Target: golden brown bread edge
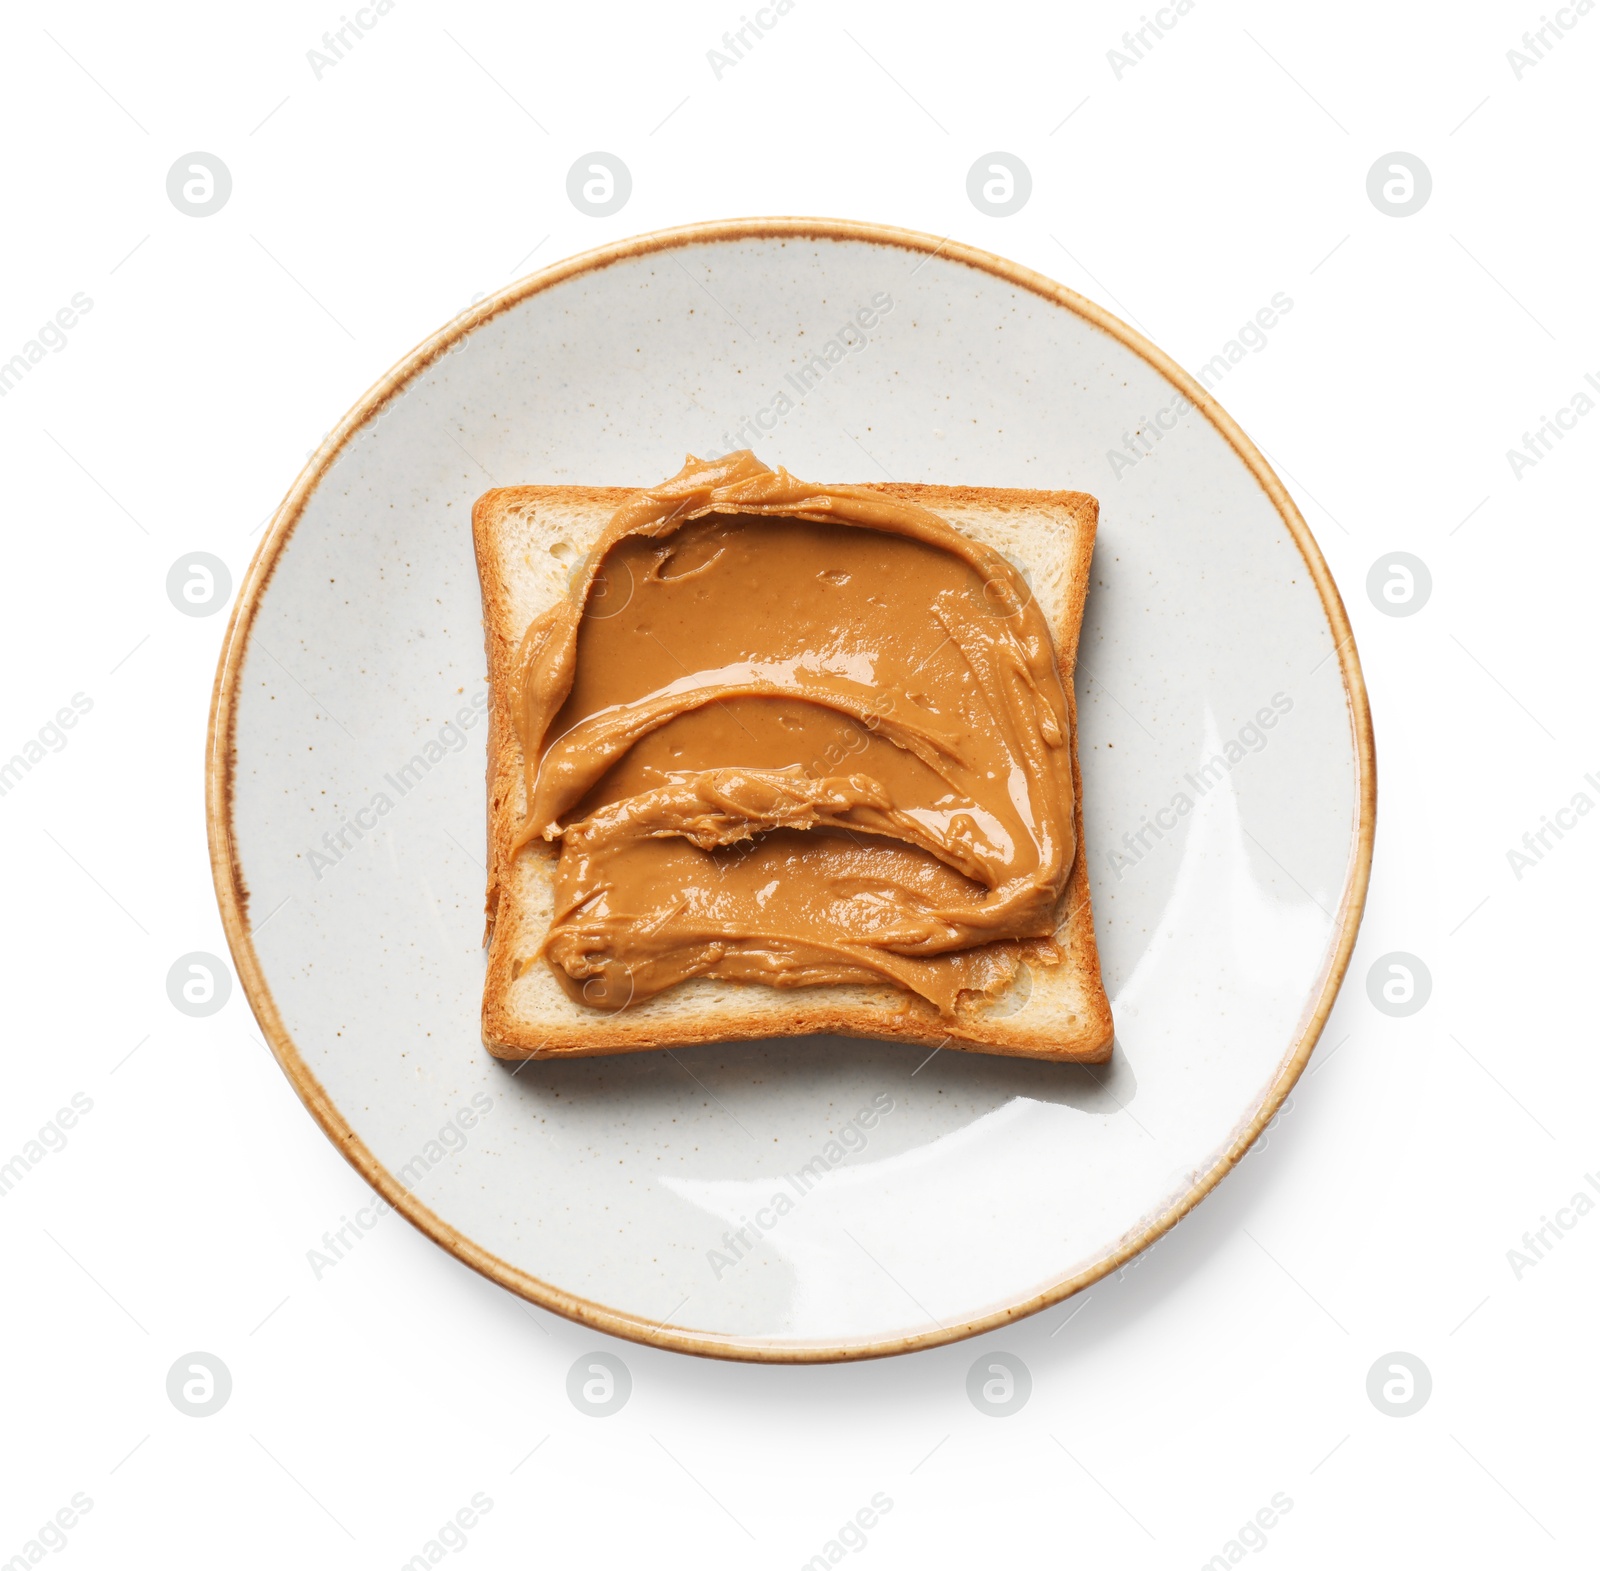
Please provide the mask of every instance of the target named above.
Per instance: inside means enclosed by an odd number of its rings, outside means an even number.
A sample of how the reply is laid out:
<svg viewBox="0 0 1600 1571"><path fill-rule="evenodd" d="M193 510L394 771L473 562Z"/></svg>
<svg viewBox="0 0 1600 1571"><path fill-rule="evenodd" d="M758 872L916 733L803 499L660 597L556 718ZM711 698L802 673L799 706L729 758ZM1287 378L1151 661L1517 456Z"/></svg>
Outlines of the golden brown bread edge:
<svg viewBox="0 0 1600 1571"><path fill-rule="evenodd" d="M487 779L488 852L485 941L489 950L482 1015L482 1040L494 1056L511 1059L599 1056L713 1042L828 1033L1062 1062L1103 1063L1112 1055L1113 1023L1101 976L1082 831L1082 778L1077 749L1077 711L1073 678L1098 514L1097 499L1078 492L877 482L860 488L918 504L934 512L965 506L1063 505L1089 526L1070 531L1072 558L1065 565L1066 595L1052 632L1067 696L1076 852L1062 902L1064 916L1055 936L1063 955L1059 968L1077 979L1078 1009L1025 1026L1015 1017L987 1018L976 1010L946 1022L926 1003L909 995L893 1010L838 997L842 987L795 988L777 1019L769 1007L741 1012L722 1000L709 1018L636 1012L599 1013L576 1025L544 1025L527 1019L509 1005L517 958L504 938L508 924L497 921L520 818L522 759L510 704L516 656L526 629L515 622L495 537L507 514L528 504L589 507L607 520L639 491L635 488L530 485L492 489L478 498L471 517L482 592L490 700ZM715 981L719 989L776 993L764 984ZM536 843L522 855L548 855Z"/></svg>

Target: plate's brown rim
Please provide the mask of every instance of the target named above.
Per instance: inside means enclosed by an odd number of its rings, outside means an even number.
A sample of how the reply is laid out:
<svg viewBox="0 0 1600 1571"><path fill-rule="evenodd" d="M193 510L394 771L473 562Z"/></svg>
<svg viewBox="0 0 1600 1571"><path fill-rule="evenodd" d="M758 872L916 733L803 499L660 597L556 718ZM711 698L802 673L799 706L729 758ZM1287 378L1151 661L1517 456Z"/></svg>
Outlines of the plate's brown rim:
<svg viewBox="0 0 1600 1571"><path fill-rule="evenodd" d="M245 576L228 624L213 690L206 752L206 815L212 873L227 939L243 989L282 1069L323 1130L362 1177L415 1226L471 1268L534 1303L597 1330L664 1349L720 1358L771 1363L815 1363L879 1357L947 1344L1006 1325L1060 1301L1116 1270L1170 1229L1216 1186L1276 1114L1311 1055L1342 982L1357 935L1370 876L1376 813L1375 754L1368 697L1350 623L1335 583L1303 517L1260 452L1201 384L1139 333L1096 304L1031 269L946 237L854 220L775 217L710 221L642 235L582 253L518 281L459 315L375 382L313 454L277 510ZM1336 641L1358 762L1359 815L1337 925L1317 989L1264 1100L1221 1157L1163 1212L1102 1259L1016 1303L955 1324L900 1337L852 1342L754 1340L655 1323L576 1296L524 1272L481 1247L412 1196L361 1141L301 1057L280 1016L251 939L247 890L234 854L232 827L234 747L237 691L252 621L275 564L313 492L350 437L421 369L498 313L565 280L634 257L697 244L771 238L865 242L939 255L1003 279L1075 313L1131 349L1194 403L1228 442L1273 503L1306 563Z"/></svg>

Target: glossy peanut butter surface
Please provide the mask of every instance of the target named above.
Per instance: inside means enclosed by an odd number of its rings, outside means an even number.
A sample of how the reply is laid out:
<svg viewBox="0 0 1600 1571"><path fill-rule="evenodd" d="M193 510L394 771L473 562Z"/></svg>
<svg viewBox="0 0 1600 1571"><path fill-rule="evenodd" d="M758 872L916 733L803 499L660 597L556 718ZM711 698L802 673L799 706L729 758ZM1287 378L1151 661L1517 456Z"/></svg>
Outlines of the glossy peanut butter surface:
<svg viewBox="0 0 1600 1571"><path fill-rule="evenodd" d="M961 995L1003 988L1021 956L1051 964L1060 899L1075 854L1067 704L1046 621L1011 564L918 506L855 487L812 487L743 453L699 464L627 504L610 523L568 597L531 624L521 650L515 707L530 807L517 847L540 838L559 845L553 920L542 953L572 996L611 1009L697 975L783 986L891 981L950 1015Z"/></svg>

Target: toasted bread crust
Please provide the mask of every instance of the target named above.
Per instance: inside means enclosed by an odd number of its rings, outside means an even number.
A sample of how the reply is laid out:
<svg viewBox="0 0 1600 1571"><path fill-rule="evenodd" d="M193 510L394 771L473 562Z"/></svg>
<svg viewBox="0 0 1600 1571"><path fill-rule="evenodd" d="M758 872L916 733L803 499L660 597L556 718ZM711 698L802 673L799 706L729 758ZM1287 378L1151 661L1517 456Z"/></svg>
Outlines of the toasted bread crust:
<svg viewBox="0 0 1600 1571"><path fill-rule="evenodd" d="M1071 981L1071 1005L996 1016L992 1008L964 1008L955 1020L942 1020L930 1004L892 988L826 986L780 989L754 984L697 979L617 1014L586 1010L579 1018L543 1019L520 1007L514 997L523 919L518 881L554 853L531 845L514 860L512 848L523 810L522 758L511 709L512 680L526 619L518 616L508 575L505 530L526 509L576 510L602 526L637 490L617 487L521 486L490 490L473 505L473 532L483 597L490 696L487 781L488 867L485 941L489 949L482 1022L484 1042L494 1055L509 1059L606 1055L716 1041L831 1033L1066 1062L1103 1063L1112 1053L1113 1021L1101 979L1082 836L1082 788L1073 675L1098 513L1096 499L1078 492L887 483L862 487L942 513L967 509L1048 512L1066 524L1065 593L1051 628L1067 696L1077 850L1062 902L1063 918L1055 937L1064 959L1049 971ZM713 1004L698 1012L662 1007L662 1002L690 987L715 989Z"/></svg>

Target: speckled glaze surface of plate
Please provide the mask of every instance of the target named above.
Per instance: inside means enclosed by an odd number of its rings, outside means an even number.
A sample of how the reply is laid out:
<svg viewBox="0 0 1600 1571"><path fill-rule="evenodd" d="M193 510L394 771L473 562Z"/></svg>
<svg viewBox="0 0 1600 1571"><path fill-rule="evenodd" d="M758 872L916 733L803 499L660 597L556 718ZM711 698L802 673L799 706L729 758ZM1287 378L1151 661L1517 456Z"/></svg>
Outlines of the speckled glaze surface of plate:
<svg viewBox="0 0 1600 1571"><path fill-rule="evenodd" d="M448 325L366 395L317 452L281 507L240 592L218 673L208 760L208 816L218 897L243 986L284 1070L337 1147L391 1204L463 1261L531 1300L605 1330L682 1351L773 1361L866 1357L952 1341L1053 1303L1121 1265L1205 1196L1273 1115L1313 1049L1354 943L1371 858L1375 788L1368 706L1348 622L1310 533L1266 462L1201 387L1134 331L1049 279L951 241L852 222L776 219L699 225L598 250L523 280ZM564 1062L499 1063L481 1045L486 668L469 510L485 488L523 483L649 486L699 457L743 446L807 479L1080 489L1100 497L1100 530L1077 671L1085 846L1117 1043L1111 1064L1091 1069L826 1037L737 1043Z"/></svg>

